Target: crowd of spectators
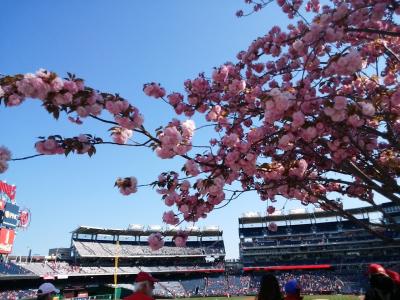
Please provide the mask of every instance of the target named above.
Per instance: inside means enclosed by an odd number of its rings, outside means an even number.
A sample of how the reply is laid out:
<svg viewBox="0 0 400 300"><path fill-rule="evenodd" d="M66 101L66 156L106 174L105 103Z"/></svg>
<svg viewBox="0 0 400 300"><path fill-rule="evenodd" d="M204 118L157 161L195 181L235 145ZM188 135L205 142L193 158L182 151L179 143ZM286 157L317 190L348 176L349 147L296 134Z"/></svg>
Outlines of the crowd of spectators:
<svg viewBox="0 0 400 300"><path fill-rule="evenodd" d="M22 262L17 264L19 265L11 264L7 265L7 267L0 267L0 274L8 274L6 275L14 274L17 270L21 274L32 274L44 277L53 277L63 275L98 274L114 274L115 270L115 267L111 265L107 266L101 264L99 265L91 265L85 266L70 264L66 262L46 261L41 262ZM217 263L197 264L193 266L188 265L150 266L138 266L120 265L116 270L118 274L136 274L141 271L145 271L151 273L186 271L218 269L224 269L224 262L215 262Z"/></svg>
<svg viewBox="0 0 400 300"><path fill-rule="evenodd" d="M164 292L164 296L167 294L181 295L182 291L181 287L183 287L185 297L196 296L210 296L233 295L255 295L259 289L260 280L260 276L250 276L246 275L238 276L228 275L230 276L220 275L222 276L205 277L201 279L194 279L184 280L179 282L179 289L175 289L172 284L168 292ZM362 276L349 273L344 273L340 274L321 271L316 271L312 272L283 272L275 274L281 287L290 280L295 279L300 283L302 290L305 294L334 294L347 293L356 294L365 289L366 281L361 278Z"/></svg>
<svg viewBox="0 0 400 300"><path fill-rule="evenodd" d="M260 276L246 275L221 275L217 276L209 276L193 279L187 279L180 281L174 281L162 282L156 285L155 295L164 298L172 298L212 296L241 295L254 295L258 293L260 282ZM363 290L366 281L361 280L360 274L350 273L344 273L321 271L300 271L296 272L279 272L274 274L278 280L281 287L290 280L296 279L302 287L302 292L306 294L338 294L347 293L356 294ZM85 267L71 266L64 263L57 264L52 262L46 266L62 272L69 272L73 270L77 272L88 272L95 273L100 268L96 267ZM0 292L0 299L8 299L12 300L27 297L34 296L35 290L30 290L24 291L20 290L16 291ZM113 267L102 267L102 272L112 272Z"/></svg>
<svg viewBox="0 0 400 300"><path fill-rule="evenodd" d="M11 262L0 262L0 274L3 276L23 275L25 275L31 273L27 270Z"/></svg>
<svg viewBox="0 0 400 300"><path fill-rule="evenodd" d="M35 298L37 293L36 290L15 290L11 291L6 291L0 292L0 299L5 300L16 300L30 298Z"/></svg>

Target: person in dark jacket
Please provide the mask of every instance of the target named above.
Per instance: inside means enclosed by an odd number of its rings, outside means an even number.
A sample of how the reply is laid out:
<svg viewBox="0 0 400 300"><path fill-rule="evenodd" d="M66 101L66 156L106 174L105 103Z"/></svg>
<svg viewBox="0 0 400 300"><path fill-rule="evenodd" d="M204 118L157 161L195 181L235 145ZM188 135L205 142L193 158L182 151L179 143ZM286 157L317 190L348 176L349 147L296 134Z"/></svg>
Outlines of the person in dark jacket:
<svg viewBox="0 0 400 300"><path fill-rule="evenodd" d="M376 264L371 264L368 268L369 280L370 284L370 288L367 292L364 300L398 300L394 282L389 276L383 266Z"/></svg>
<svg viewBox="0 0 400 300"><path fill-rule="evenodd" d="M395 298L393 299L400 299L400 274L392 270L387 269L386 271L388 275L393 281L395 288Z"/></svg>
<svg viewBox="0 0 400 300"><path fill-rule="evenodd" d="M280 288L279 283L276 277L272 274L268 273L261 278L260 286L258 294L256 297L256 300L281 300L283 299Z"/></svg>
<svg viewBox="0 0 400 300"><path fill-rule="evenodd" d="M129 296L124 298L124 300L154 300L153 295L154 286L155 282L159 281L156 279L148 273L144 272L139 272L135 280L135 292L131 295Z"/></svg>

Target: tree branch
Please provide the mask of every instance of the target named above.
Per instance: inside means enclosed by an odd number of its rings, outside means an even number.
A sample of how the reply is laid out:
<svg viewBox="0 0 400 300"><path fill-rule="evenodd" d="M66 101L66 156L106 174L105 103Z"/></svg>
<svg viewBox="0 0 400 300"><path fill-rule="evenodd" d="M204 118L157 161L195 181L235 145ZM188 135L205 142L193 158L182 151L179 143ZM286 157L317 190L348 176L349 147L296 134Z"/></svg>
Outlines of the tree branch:
<svg viewBox="0 0 400 300"><path fill-rule="evenodd" d="M383 35L396 37L400 37L400 32L387 31L375 29L365 28L346 28L345 31L348 32L353 32L372 33L379 34Z"/></svg>
<svg viewBox="0 0 400 300"><path fill-rule="evenodd" d="M34 154L36 155L25 156L27 157L15 158L14 158L9 161L18 161L25 160L41 156L45 155L43 154Z"/></svg>

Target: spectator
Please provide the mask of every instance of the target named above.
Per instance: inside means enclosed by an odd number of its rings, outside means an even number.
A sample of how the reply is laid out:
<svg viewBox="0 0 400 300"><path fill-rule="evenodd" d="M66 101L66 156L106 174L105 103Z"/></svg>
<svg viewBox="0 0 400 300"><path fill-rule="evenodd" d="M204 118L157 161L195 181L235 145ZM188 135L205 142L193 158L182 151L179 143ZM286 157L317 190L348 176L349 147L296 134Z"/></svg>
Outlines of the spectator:
<svg viewBox="0 0 400 300"><path fill-rule="evenodd" d="M400 299L400 274L392 270L386 270L387 273L392 280L393 280L395 287L394 286L395 292L395 299Z"/></svg>
<svg viewBox="0 0 400 300"><path fill-rule="evenodd" d="M301 292L301 288L298 282L298 281L293 279L287 282L284 287L286 295L285 300L301 300L304 299L300 296Z"/></svg>
<svg viewBox="0 0 400 300"><path fill-rule="evenodd" d="M377 264L371 264L368 268L369 277L370 285L370 289L366 292L365 300L398 300L395 295L396 291L395 290L395 286L393 280L389 276L386 271L381 265Z"/></svg>
<svg viewBox="0 0 400 300"><path fill-rule="evenodd" d="M131 295L123 299L126 300L154 300L153 295L154 285L158 280L153 277L149 274L145 272L139 272L135 280L135 292Z"/></svg>
<svg viewBox="0 0 400 300"><path fill-rule="evenodd" d="M274 275L270 274L265 274L261 279L260 286L258 294L256 298L256 300L282 300L282 296L277 278Z"/></svg>
<svg viewBox="0 0 400 300"><path fill-rule="evenodd" d="M52 283L50 283L46 282L48 283L43 283L43 284L39 286L37 293L37 299L40 300L49 300L53 299L54 296L60 292L60 290L55 287Z"/></svg>

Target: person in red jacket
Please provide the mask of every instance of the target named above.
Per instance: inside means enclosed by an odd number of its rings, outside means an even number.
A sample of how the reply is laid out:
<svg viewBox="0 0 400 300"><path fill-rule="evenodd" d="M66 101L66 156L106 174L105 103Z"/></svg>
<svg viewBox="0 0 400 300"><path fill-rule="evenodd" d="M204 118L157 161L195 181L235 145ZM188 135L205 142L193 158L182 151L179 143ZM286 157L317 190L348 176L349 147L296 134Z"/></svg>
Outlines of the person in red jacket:
<svg viewBox="0 0 400 300"><path fill-rule="evenodd" d="M129 296L124 298L124 300L154 300L153 295L154 286L155 282L159 281L156 279L148 273L144 272L139 272L135 280L135 292L131 295Z"/></svg>

